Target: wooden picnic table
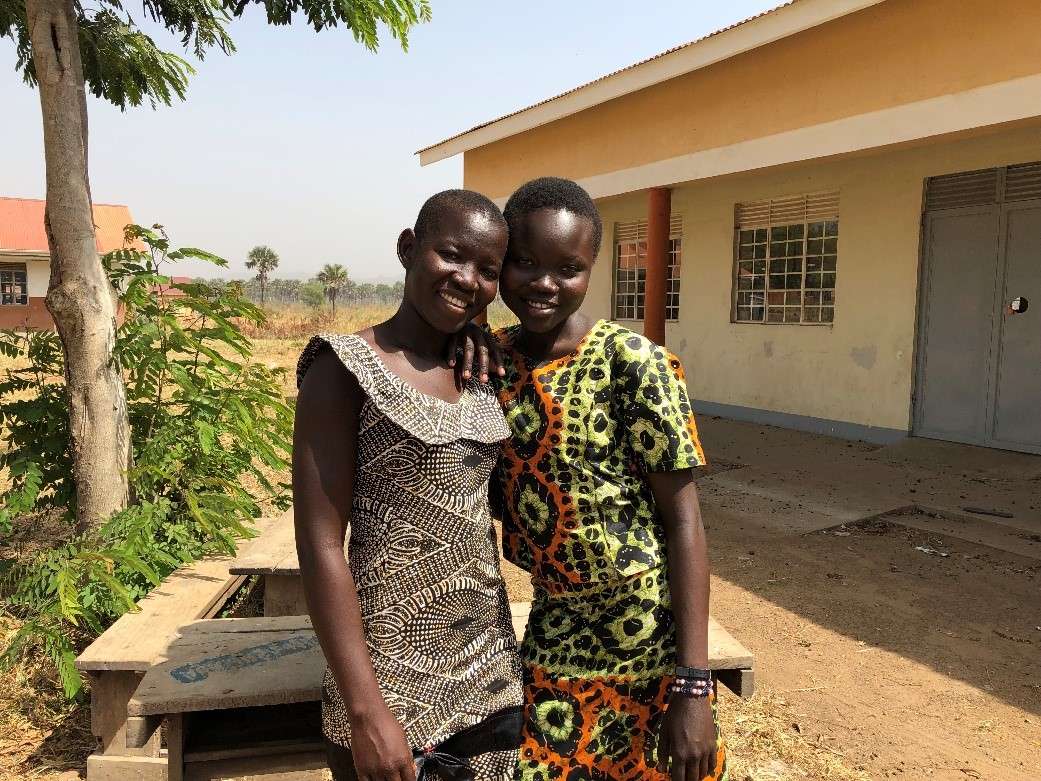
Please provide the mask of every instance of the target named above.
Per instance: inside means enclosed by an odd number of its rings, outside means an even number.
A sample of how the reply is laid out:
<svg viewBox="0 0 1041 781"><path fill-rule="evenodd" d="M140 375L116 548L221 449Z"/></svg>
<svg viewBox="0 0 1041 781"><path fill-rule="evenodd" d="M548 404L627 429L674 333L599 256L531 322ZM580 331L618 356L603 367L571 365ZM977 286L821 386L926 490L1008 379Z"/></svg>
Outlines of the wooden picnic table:
<svg viewBox="0 0 1041 781"><path fill-rule="evenodd" d="M306 613L291 510L266 526L260 536L245 544L227 571L236 576L257 575L264 579L264 618L195 621L185 624L149 670L126 708L126 747L129 752L154 742L160 724L166 723L169 781L191 781L261 773L293 781L317 779L324 760L320 726L321 684L325 662ZM710 665L719 681L744 698L754 690L753 656L711 617L709 627ZM515 632L522 637L531 605L525 602L510 604Z"/></svg>

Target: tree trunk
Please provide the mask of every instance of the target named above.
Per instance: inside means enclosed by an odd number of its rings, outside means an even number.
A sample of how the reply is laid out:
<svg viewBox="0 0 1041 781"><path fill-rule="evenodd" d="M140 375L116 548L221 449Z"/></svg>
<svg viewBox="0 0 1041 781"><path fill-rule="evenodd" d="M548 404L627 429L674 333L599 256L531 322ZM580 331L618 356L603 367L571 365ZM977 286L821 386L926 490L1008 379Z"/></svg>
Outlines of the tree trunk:
<svg viewBox="0 0 1041 781"><path fill-rule="evenodd" d="M85 89L74 0L25 0L33 59L38 81L43 120L46 168L46 225L51 257L51 270L46 305L56 324L63 347L70 420L71 448L77 494L76 523L79 532L96 526L101 518L127 506L129 493L126 471L132 461L125 386L120 369L113 360L118 302L100 260L96 245L87 164L87 123Z"/></svg>

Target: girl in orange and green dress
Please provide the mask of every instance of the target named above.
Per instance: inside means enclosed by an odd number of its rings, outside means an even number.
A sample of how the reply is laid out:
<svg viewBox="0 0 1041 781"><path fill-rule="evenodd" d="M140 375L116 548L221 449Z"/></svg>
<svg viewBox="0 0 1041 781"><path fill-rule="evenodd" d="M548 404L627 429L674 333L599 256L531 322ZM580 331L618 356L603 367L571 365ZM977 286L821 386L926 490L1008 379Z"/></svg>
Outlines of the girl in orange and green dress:
<svg viewBox="0 0 1041 781"><path fill-rule="evenodd" d="M525 669L525 727L516 781L695 781L728 779L708 668L709 576L705 537L693 472L705 463L680 362L665 349L611 321L591 319L580 311L601 241L601 219L590 196L572 181L544 177L525 184L509 200L504 211L511 233L500 282L500 296L521 322L495 333L504 358L497 393L512 433L498 466L498 488L506 557L531 573L535 596L520 655Z"/></svg>

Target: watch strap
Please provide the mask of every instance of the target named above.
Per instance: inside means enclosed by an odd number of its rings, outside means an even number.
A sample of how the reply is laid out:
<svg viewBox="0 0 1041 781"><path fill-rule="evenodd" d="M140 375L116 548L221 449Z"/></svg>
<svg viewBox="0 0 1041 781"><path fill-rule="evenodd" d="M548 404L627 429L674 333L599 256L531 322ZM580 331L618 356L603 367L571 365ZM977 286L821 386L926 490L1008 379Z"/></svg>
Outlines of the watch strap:
<svg viewBox="0 0 1041 781"><path fill-rule="evenodd" d="M711 680L712 676L711 671L707 669L679 666L675 668L674 677L691 680Z"/></svg>

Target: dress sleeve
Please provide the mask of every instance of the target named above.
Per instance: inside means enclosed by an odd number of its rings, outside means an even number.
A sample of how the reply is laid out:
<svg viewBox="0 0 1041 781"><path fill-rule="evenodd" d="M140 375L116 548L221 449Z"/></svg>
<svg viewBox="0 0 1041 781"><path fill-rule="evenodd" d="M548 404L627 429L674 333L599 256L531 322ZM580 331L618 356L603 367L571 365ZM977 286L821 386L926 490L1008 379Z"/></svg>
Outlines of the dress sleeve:
<svg viewBox="0 0 1041 781"><path fill-rule="evenodd" d="M298 359L296 370L296 380L297 388L299 389L307 372L310 368L318 354L325 347L332 347L327 338L323 335L318 335L311 338Z"/></svg>
<svg viewBox="0 0 1041 781"><path fill-rule="evenodd" d="M699 439L682 367L679 360L665 349L634 333L622 334L614 354L615 397L630 446L644 472L664 472L704 466L706 461Z"/></svg>

